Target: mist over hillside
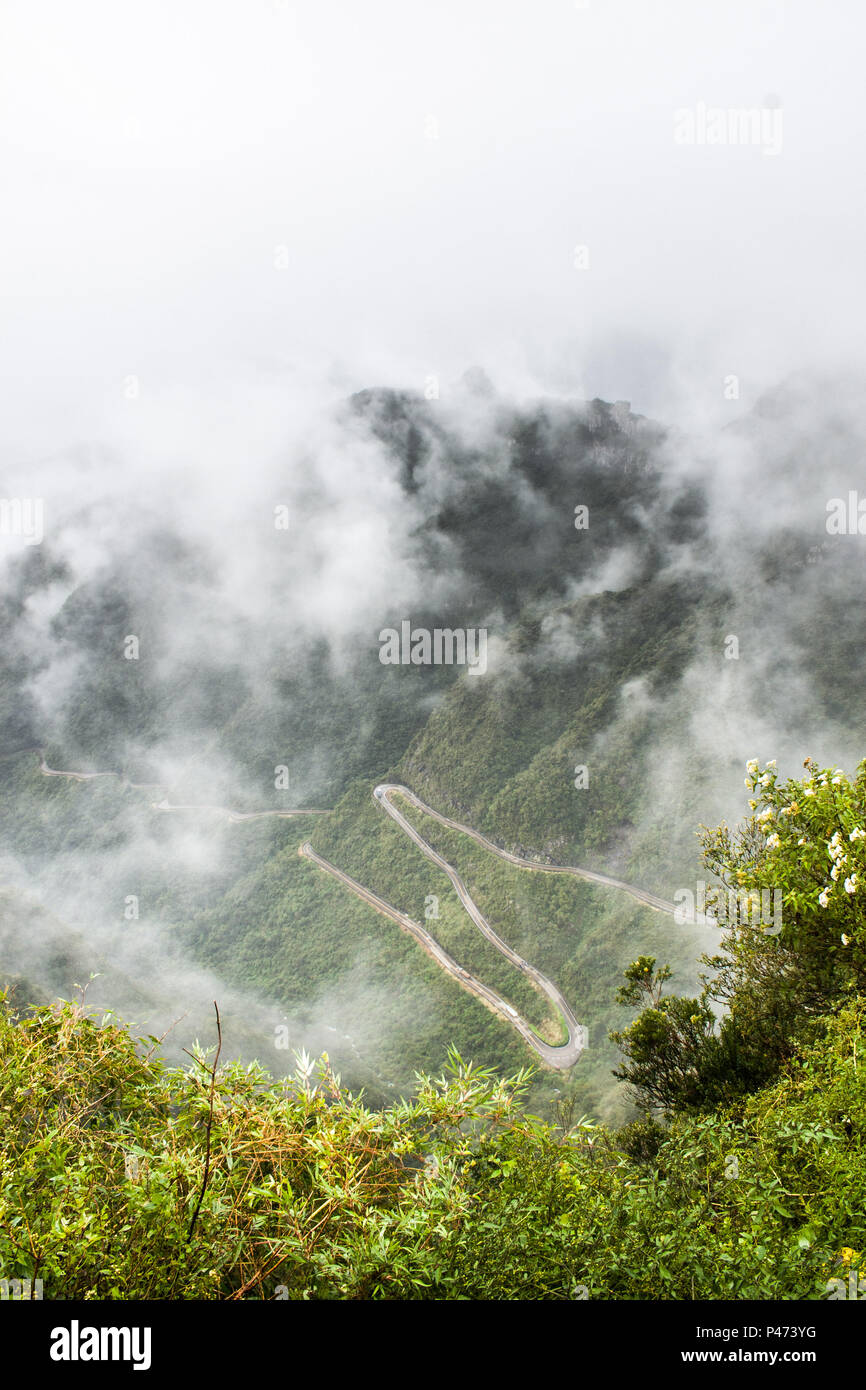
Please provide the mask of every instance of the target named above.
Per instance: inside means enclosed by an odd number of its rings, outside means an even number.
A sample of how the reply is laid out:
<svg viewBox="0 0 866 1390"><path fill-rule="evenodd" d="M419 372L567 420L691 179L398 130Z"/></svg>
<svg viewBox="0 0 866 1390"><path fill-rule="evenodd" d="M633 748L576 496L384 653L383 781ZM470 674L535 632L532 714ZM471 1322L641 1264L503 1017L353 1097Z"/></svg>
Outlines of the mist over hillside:
<svg viewBox="0 0 866 1390"><path fill-rule="evenodd" d="M183 1013L205 1021L211 998L223 998L235 1048L280 1066L273 1035L285 1023L294 1044L332 1052L352 1080L381 1091L403 1087L449 1031L497 1062L521 1056L506 1025L456 990L396 929L312 877L294 851L308 833L329 858L379 892L389 871L365 857L386 832L370 800L373 785L392 775L439 809L510 847L619 876L668 897L700 876L696 827L742 816L744 761L774 755L792 775L806 757L855 765L863 721L863 646L858 604L861 538L827 532L828 501L848 497L864 447L863 394L852 380L794 377L726 428L696 436L633 414L625 402L508 399L477 369L436 400L388 388L363 391L288 426L281 449L212 487L205 469L181 469L159 479L92 446L47 460L36 477L47 520L41 545L7 537L3 581L2 710L4 970L49 995L101 971L89 990L158 1032ZM554 960L589 1012L594 1103L604 1104L605 1027L620 958L658 934L688 981L707 936L617 909L602 956L591 939L608 908L597 901L543 906L527 887L525 901L500 908L506 937L536 921L527 946ZM382 665L380 633L408 619L417 629L486 629L486 671L469 674L456 665ZM334 816L231 824L212 807L241 811L334 808ZM415 918L435 881L388 886ZM50 769L124 774L82 781L45 776L36 748ZM166 816L154 808L161 802L204 809Z"/></svg>
<svg viewBox="0 0 866 1390"><path fill-rule="evenodd" d="M600 1357L620 1373L690 1360L829 1363L846 1345L817 1303L866 1298L866 619L866 339L860 302L866 205L856 177L866 136L863 9L841 0L827 13L802 0L565 0L452 3L172 0L4 0L0 7L0 381L0 1303L46 1302L12 1338L37 1363L91 1360L201 1374L231 1316L234 1344L264 1365L267 1316L243 1328L245 1302L586 1302ZM276 1315L272 1358L284 1365L286 1314Z"/></svg>

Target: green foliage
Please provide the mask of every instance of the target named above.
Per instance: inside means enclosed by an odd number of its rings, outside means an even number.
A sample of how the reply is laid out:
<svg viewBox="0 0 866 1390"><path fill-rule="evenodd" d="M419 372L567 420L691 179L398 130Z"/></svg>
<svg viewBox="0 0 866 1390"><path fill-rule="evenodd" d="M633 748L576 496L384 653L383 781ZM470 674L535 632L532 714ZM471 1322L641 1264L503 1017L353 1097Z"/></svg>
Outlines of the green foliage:
<svg viewBox="0 0 866 1390"><path fill-rule="evenodd" d="M617 1002L624 1005L634 1005L644 1002L656 1010L659 1006L663 985L672 975L671 967L665 966L655 971L655 958L648 956L641 956L625 970L626 985L620 988L617 993Z"/></svg>
<svg viewBox="0 0 866 1390"><path fill-rule="evenodd" d="M821 1009L829 998L841 999L849 992L866 986L866 760L860 763L852 781L839 769L821 769L811 760L806 761L807 776L779 783L773 761L762 771L754 759L747 767L746 788L755 793L749 803L752 814L733 836L725 826L704 833L703 842L707 864L726 886L740 892L780 891L782 898L781 944L797 959L799 989L806 1007Z"/></svg>
<svg viewBox="0 0 866 1390"><path fill-rule="evenodd" d="M4 1277L42 1277L47 1298L332 1299L570 1299L581 1284L593 1299L821 1298L866 1247L866 1077L864 1071L865 1001L857 999L824 1023L811 1046L799 1048L777 1083L734 1107L614 1134L584 1118L553 1126L523 1112L528 1073L503 1080L451 1053L443 1075L420 1078L412 1100L373 1111L342 1089L326 1061L299 1055L293 1076L275 1084L256 1066L226 1065L217 1071L211 1104L211 1060L197 1047L187 1068L168 1068L154 1056L156 1038L139 1043L112 1017L98 1025L78 1006L64 1002L23 1019L0 1007L0 1106L4 1118L0 1162L0 1271ZM201 1211L190 1240L190 1218L202 1193ZM210 1129L212 1162L205 1185L205 1156Z"/></svg>
<svg viewBox="0 0 866 1390"><path fill-rule="evenodd" d="M777 1075L798 1042L811 1038L824 1016L866 985L866 762L861 763L853 783L839 769L820 769L809 759L805 778L779 784L773 762L761 772L755 759L747 765L746 787L756 795L748 802L752 813L734 833L724 825L702 833L706 864L722 883L710 904L728 926L718 954L702 958L712 971L698 999L661 995L661 983L671 975L667 968L652 975L655 960L643 956L629 968L618 999L627 1004L649 1003L629 1028L612 1035L627 1059L617 1076L631 1083L640 1107L684 1111L710 1108L753 1091ZM781 918L758 910L770 906L774 894L781 905Z"/></svg>

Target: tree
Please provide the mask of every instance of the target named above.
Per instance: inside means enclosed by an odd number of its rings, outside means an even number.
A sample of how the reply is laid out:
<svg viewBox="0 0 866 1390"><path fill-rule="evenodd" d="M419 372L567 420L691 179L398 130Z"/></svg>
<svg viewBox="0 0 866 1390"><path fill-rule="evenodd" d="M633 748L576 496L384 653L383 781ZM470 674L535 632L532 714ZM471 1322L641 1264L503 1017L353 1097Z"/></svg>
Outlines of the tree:
<svg viewBox="0 0 866 1390"><path fill-rule="evenodd" d="M754 1091L774 1078L800 1042L813 1037L823 1015L866 987L866 761L860 763L853 783L838 769L821 769L807 758L805 778L779 783L773 761L762 770L755 759L747 764L750 815L733 833L726 825L701 831L705 863L737 908L727 914L726 932L717 954L701 958L712 974L702 976L703 988L698 999L662 995L662 987L672 972L666 967L655 971L655 959L642 956L625 971L626 984L617 995L618 1003L646 1006L630 1028L610 1035L622 1047L626 1064L614 1074L632 1085L639 1108L678 1111L710 1108ZM754 904L782 906L768 918Z"/></svg>

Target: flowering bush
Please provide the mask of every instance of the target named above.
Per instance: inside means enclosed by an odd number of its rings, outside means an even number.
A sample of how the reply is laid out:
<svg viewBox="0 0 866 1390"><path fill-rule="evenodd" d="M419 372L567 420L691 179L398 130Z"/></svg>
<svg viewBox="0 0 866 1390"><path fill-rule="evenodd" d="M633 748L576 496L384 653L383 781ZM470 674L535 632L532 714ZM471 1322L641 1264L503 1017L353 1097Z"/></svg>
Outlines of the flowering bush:
<svg viewBox="0 0 866 1390"><path fill-rule="evenodd" d="M703 844L708 865L726 884L739 890L777 889L783 894L781 945L809 962L825 984L831 974L839 988L862 987L866 976L866 762L861 762L852 781L840 768L822 768L807 758L804 778L780 781L774 759L761 768L756 758L747 763L745 787L754 794L748 803L752 814L734 835L725 826L703 833Z"/></svg>
<svg viewBox="0 0 866 1390"><path fill-rule="evenodd" d="M617 1076L631 1084L637 1104L647 1111L690 1112L705 1110L753 1092L773 1079L790 1060L798 1044L812 1040L824 1014L834 1012L856 992L866 992L866 760L852 781L839 769L821 769L810 759L805 762L806 777L780 782L773 760L762 769L756 759L746 764L750 814L734 832L725 825L702 831L705 865L740 901L779 894L782 905L780 928L771 932L751 915L731 917L717 954L702 959L711 970L698 999L661 995L659 982L671 973L652 975L642 957L627 973L631 995L621 992L620 1001L649 1005L628 1028L611 1034L626 1058ZM647 996L640 1002L635 992L642 984Z"/></svg>

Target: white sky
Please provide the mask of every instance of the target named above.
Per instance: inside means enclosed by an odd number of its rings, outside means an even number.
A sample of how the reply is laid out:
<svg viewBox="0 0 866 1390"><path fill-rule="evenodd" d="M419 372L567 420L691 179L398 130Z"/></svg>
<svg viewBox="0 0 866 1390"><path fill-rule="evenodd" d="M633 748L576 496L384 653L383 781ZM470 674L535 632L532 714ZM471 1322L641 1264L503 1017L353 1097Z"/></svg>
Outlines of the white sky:
<svg viewBox="0 0 866 1390"><path fill-rule="evenodd" d="M336 393L372 384L422 385L430 372L446 383L477 362L505 389L626 397L645 412L723 412L721 377L737 372L745 402L795 368L864 361L861 296L864 233L862 60L866 23L859 0L712 0L537 0L531 5L513 0L336 0L315 4L259 0L0 0L0 115L2 351L6 458L122 432L124 378L138 374L143 392L224 402L238 380L277 385L315 379ZM782 102L784 146L776 159L755 146L683 147L672 138L677 107L760 107L769 96ZM589 246L589 270L572 266L577 243Z"/></svg>

